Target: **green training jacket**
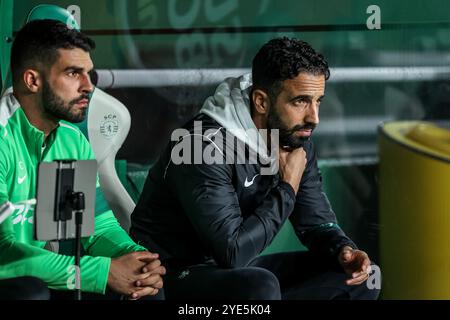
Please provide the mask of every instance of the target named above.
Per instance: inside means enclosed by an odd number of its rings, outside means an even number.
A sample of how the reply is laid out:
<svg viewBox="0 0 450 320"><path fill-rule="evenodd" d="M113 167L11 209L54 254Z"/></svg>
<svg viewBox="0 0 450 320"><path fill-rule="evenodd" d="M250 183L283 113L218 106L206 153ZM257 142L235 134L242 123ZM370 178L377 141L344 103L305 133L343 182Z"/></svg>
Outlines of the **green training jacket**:
<svg viewBox="0 0 450 320"><path fill-rule="evenodd" d="M77 127L65 121L60 121L59 126L49 134L43 147L44 133L31 125L16 98L10 93L0 99L0 206L7 201L14 203L35 199L36 189L37 169L39 162L63 159L73 159L80 160L95 159L90 145L85 137ZM43 280L51 289L66 290L74 289L74 257L55 253L44 249L46 243L33 239L33 225L34 205L18 204L12 215L0 225L0 279L24 276L34 276ZM106 203L97 181L95 224L95 235L82 239L83 247L87 254L81 258L81 290L87 292L105 293L111 259L130 252L147 250L136 244L121 227Z"/></svg>

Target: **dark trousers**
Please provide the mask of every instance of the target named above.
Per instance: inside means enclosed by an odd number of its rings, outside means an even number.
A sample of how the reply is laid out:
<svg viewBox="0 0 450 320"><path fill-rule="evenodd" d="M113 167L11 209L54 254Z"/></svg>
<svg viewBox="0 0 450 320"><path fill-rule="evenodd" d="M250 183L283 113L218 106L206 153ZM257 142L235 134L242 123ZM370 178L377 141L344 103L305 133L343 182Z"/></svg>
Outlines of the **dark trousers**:
<svg viewBox="0 0 450 320"><path fill-rule="evenodd" d="M0 300L48 300L50 297L50 292L44 282L37 278L33 277L19 277L17 278L12 278L8 279L0 280Z"/></svg>
<svg viewBox="0 0 450 320"><path fill-rule="evenodd" d="M168 272L164 278L164 289L166 300L174 299L229 300L233 299L242 300L317 299L321 300L338 299L354 299L373 300L378 298L380 289L369 289L365 282L356 286L349 286L344 283L348 277L336 261L322 259L309 252L288 252L262 256L255 259L246 267L227 269L221 268L213 264L204 264L176 269L168 268Z"/></svg>

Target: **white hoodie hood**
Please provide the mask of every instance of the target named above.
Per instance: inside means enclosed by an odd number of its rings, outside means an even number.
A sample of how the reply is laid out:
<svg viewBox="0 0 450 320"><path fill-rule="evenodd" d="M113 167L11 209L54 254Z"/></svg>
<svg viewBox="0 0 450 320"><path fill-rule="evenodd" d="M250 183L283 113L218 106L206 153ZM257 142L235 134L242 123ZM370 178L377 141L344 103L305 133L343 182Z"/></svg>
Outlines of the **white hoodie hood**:
<svg viewBox="0 0 450 320"><path fill-rule="evenodd" d="M266 145L264 138L260 135L251 117L249 96L252 85L251 72L237 78L228 78L217 87L214 95L207 98L199 112L207 115L212 118L243 142L254 152L267 161L269 158ZM256 134L248 134L249 131Z"/></svg>

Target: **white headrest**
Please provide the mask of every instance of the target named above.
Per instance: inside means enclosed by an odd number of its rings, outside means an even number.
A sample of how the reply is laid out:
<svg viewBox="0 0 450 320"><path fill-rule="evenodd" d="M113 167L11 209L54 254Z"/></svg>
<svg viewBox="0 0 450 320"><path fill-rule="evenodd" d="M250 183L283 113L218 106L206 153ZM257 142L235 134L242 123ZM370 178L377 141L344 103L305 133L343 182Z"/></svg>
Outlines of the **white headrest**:
<svg viewBox="0 0 450 320"><path fill-rule="evenodd" d="M89 106L88 121L87 123L89 140L93 148L97 160L99 164L107 158L115 155L120 148L126 138L130 128L131 118L128 110L120 101L99 89L100 88L96 88L93 93Z"/></svg>

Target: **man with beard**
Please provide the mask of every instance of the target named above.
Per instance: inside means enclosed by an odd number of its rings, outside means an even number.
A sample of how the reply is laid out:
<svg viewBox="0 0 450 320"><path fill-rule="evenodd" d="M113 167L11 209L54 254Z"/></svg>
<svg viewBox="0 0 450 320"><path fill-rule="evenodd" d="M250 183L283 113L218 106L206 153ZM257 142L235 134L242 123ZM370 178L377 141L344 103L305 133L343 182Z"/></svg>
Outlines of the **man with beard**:
<svg viewBox="0 0 450 320"><path fill-rule="evenodd" d="M5 95L0 102L0 205L10 202L16 205L13 214L0 225L0 280L0 299L23 298L27 299L48 297L47 287L54 290L52 296L60 297L72 287L74 257L55 253L44 249L46 242L33 240L33 221L34 207L22 203L30 203L36 196L36 176L39 162L68 159L83 160L94 159L94 154L86 138L72 122L81 122L85 117L93 87L89 76L93 66L89 53L95 46L93 41L78 31L69 29L65 24L52 20L36 20L25 25L17 34L12 47L11 69L13 78L13 92ZM102 294L111 293L111 298L123 295L130 299L156 295L162 287L162 275L166 272L156 254L152 254L145 248L135 243L119 225L112 212L107 205L97 182L95 217L95 235L81 239L86 254L81 258L81 292Z"/></svg>
<svg viewBox="0 0 450 320"><path fill-rule="evenodd" d="M151 168L140 199L132 215L131 236L150 250L156 250L167 269L165 280L165 297L169 299L377 299L380 290L370 290L366 284L371 268L371 263L366 253L358 249L339 227L335 216L323 191L313 143L309 139L319 120L318 112L329 74L328 63L306 43L295 39L279 38L270 41L262 47L254 58L251 75L227 79L217 87L215 94L207 99L198 115L181 130L174 132L171 141L157 163ZM309 251L259 255L271 242L288 218L301 242L308 247ZM273 139L277 129L279 134L279 151L277 139ZM236 142L245 147L236 149ZM271 132L268 137L261 130ZM269 155L269 149L278 151Z"/></svg>

